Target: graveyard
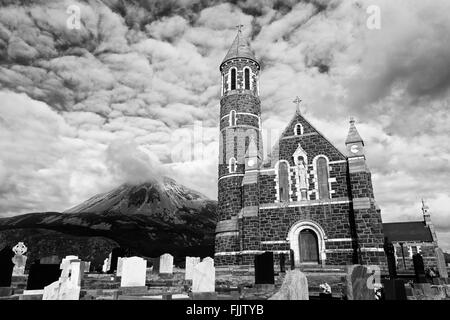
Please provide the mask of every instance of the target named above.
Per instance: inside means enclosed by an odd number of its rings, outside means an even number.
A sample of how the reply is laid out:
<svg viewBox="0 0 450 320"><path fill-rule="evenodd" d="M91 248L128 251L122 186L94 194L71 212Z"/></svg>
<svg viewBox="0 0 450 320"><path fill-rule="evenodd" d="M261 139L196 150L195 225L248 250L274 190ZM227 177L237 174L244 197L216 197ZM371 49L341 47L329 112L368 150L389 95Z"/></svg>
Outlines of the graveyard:
<svg viewBox="0 0 450 320"><path fill-rule="evenodd" d="M444 262L439 265L439 276L431 277L425 273L423 259L419 253L414 256L414 274L398 274L394 264L390 264L386 273L377 266L363 265L308 267L299 268L292 265L286 265L282 259L279 264L274 264L274 256L271 251L255 256L254 266L215 266L213 257L185 257L185 262L183 266L174 265L174 257L168 253L153 258L136 256L126 257L122 248L115 248L105 260L101 270L94 268L89 261L84 261L75 255L69 255L61 259L57 256L43 257L26 266L26 245L22 241L13 248L5 247L0 251L0 300L450 300L450 284L447 267Z"/></svg>

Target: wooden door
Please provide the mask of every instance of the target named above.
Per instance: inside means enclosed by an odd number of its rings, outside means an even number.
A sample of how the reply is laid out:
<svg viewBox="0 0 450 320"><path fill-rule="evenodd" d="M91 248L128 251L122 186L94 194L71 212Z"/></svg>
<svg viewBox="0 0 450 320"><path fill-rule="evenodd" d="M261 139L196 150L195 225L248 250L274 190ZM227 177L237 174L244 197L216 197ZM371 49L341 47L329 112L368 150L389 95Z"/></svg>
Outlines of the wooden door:
<svg viewBox="0 0 450 320"><path fill-rule="evenodd" d="M312 230L306 229L301 231L299 236L300 256L300 263L319 263L318 246L318 240L316 234Z"/></svg>

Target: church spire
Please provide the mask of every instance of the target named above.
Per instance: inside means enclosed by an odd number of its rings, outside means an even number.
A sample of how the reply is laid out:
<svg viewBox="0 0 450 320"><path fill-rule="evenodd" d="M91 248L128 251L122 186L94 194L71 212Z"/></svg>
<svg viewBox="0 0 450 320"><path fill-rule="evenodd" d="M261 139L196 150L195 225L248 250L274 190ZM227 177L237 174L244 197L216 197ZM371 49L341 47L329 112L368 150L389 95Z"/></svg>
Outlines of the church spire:
<svg viewBox="0 0 450 320"><path fill-rule="evenodd" d="M248 40L244 37L242 33L242 29L243 25L239 25L237 26L238 30L237 34L229 50L222 62L222 64L227 61L231 59L238 58L246 58L251 59L256 62L257 62L256 58L253 53L250 47Z"/></svg>

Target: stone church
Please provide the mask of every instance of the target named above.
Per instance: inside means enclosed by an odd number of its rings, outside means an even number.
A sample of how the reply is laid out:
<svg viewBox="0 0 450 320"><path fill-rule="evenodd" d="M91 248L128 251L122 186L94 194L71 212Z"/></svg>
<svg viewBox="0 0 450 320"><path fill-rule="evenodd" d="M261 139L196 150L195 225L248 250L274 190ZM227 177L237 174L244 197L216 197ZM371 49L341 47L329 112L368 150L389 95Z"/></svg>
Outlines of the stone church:
<svg viewBox="0 0 450 320"><path fill-rule="evenodd" d="M253 265L255 255L267 251L272 251L277 261L282 254L288 264L292 251L295 265L343 265L356 263L386 266L386 258L383 247L384 236L380 210L375 201L370 171L366 163L364 142L357 130L354 119L350 121L345 154L338 149L303 116L298 108L269 155L264 159L263 155L261 127L261 102L259 96L259 85L260 65L243 34L239 31L220 66L221 78L219 163L218 174L218 211L219 221L216 228L215 247L215 261L217 265Z"/></svg>

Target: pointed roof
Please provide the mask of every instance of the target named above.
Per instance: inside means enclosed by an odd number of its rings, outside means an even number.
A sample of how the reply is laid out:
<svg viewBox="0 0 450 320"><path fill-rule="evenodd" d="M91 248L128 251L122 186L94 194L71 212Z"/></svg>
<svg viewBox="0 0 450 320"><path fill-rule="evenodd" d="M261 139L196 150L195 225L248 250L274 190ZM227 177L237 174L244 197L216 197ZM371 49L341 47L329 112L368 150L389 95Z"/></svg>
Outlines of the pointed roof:
<svg viewBox="0 0 450 320"><path fill-rule="evenodd" d="M235 58L246 58L251 59L257 62L256 58L253 53L250 47L250 45L248 41L242 34L241 30L239 29L237 34L227 54L223 60L222 63L223 63L228 60Z"/></svg>
<svg viewBox="0 0 450 320"><path fill-rule="evenodd" d="M363 143L364 146L363 140L360 135L356 128L354 119L353 116L350 120L350 126L347 138L345 142L345 144L349 144L359 142Z"/></svg>

